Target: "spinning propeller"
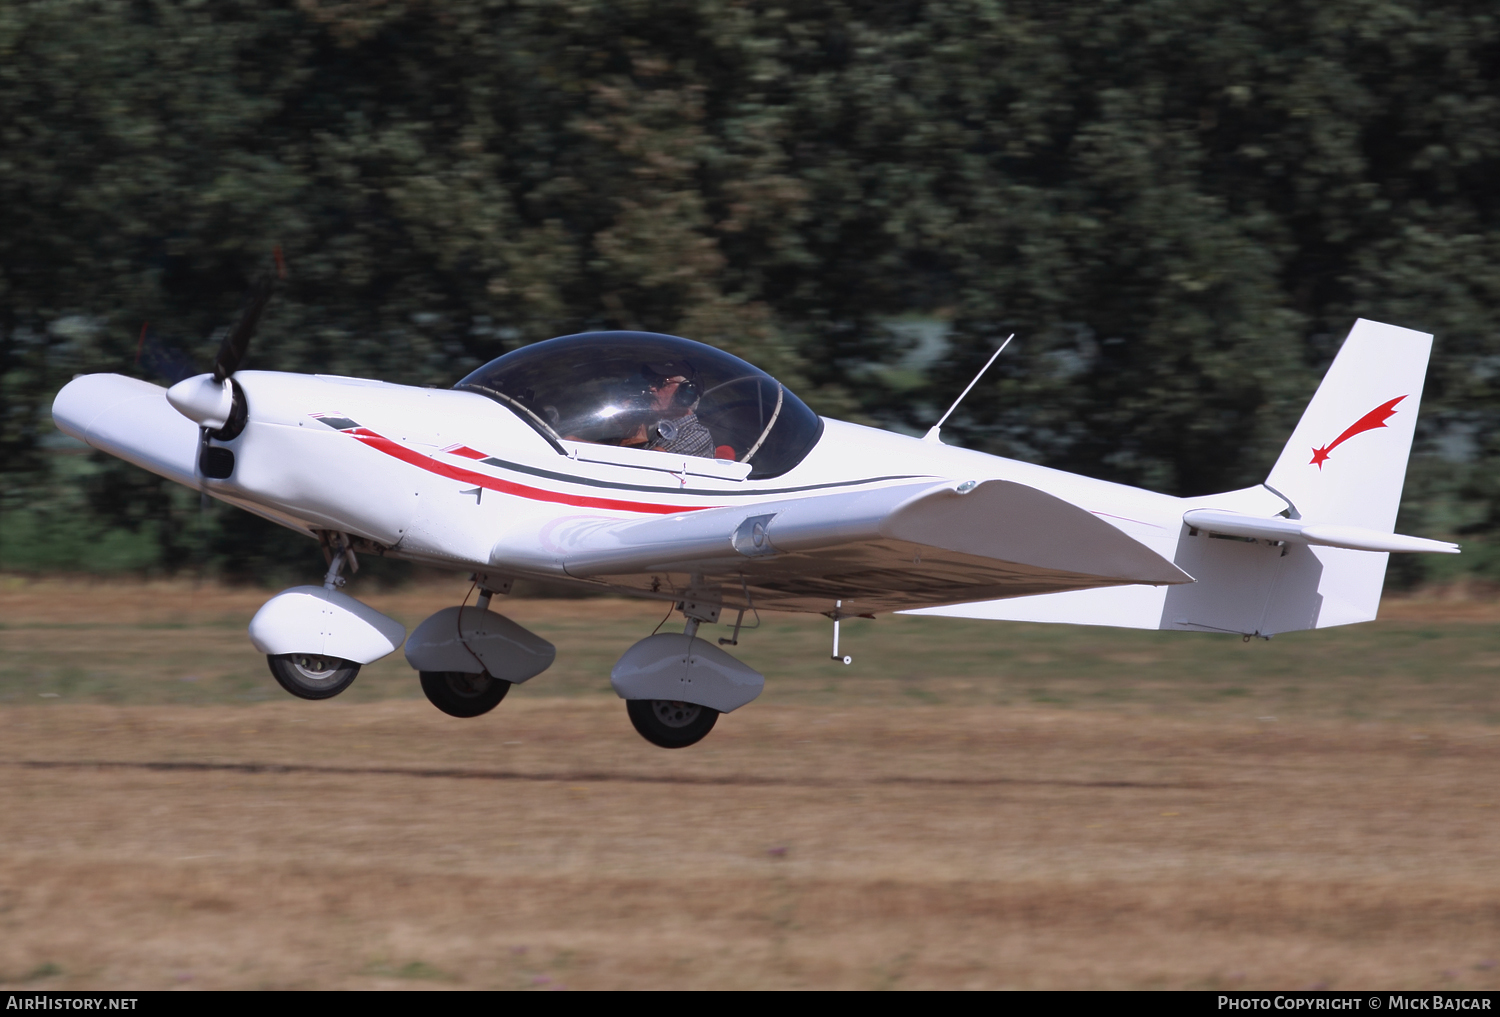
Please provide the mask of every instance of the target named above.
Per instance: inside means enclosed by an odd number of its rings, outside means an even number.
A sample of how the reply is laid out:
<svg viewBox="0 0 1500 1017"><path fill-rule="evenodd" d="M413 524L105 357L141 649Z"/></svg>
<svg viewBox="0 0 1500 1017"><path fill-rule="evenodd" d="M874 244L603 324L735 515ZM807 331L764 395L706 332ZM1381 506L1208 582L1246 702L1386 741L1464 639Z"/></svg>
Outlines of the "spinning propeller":
<svg viewBox="0 0 1500 1017"><path fill-rule="evenodd" d="M167 400L174 408L200 427L200 441L196 464L203 505L207 505L207 494L202 479L227 479L234 471L234 453L226 448L211 446L210 439L227 442L239 436L246 424L248 411L245 394L233 377L244 357L278 278L285 278L285 266L280 247L273 249L275 268L261 277L253 286L238 320L225 336L215 357L212 372L177 381L166 393Z"/></svg>
<svg viewBox="0 0 1500 1017"><path fill-rule="evenodd" d="M216 355L211 373L198 375L177 382L167 391L167 399L175 409L199 425L207 435L222 441L232 440L243 429L246 417L246 405L243 393L232 377L243 359L278 279L285 279L285 265L279 246L273 250L275 269L262 276L253 286L239 319L224 338Z"/></svg>

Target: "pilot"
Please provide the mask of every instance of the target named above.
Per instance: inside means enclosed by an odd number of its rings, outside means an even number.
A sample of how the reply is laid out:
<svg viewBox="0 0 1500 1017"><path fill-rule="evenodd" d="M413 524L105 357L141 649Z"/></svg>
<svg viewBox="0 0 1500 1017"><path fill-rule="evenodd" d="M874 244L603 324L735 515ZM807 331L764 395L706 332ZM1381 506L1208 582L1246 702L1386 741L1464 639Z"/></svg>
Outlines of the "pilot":
<svg viewBox="0 0 1500 1017"><path fill-rule="evenodd" d="M647 422L625 444L648 449L698 457L713 458L715 454L714 440L709 429L698 420L696 413L699 397L694 373L689 365L679 362L643 363L642 369L648 388L645 398Z"/></svg>

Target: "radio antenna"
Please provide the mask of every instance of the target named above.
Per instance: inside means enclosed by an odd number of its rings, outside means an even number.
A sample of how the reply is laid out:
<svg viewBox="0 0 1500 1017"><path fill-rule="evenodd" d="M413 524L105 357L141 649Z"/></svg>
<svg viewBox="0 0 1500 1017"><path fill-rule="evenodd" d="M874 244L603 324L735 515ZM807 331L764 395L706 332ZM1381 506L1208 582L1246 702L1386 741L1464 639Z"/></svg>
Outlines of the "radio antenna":
<svg viewBox="0 0 1500 1017"><path fill-rule="evenodd" d="M940 442L939 433L941 427L957 408L968 393L980 380L1014 337L1013 332L995 351L983 367L939 420L923 437L922 441Z"/></svg>

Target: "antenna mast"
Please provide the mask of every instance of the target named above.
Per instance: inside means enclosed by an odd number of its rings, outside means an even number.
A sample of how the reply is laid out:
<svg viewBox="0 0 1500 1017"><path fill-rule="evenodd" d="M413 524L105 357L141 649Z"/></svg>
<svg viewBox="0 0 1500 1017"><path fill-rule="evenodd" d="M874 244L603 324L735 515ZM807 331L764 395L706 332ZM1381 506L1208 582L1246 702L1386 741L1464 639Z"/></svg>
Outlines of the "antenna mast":
<svg viewBox="0 0 1500 1017"><path fill-rule="evenodd" d="M1014 337L1013 332L996 350L974 378L939 420L923 437L922 441L940 442L939 433L941 427L957 408L968 393L979 381Z"/></svg>

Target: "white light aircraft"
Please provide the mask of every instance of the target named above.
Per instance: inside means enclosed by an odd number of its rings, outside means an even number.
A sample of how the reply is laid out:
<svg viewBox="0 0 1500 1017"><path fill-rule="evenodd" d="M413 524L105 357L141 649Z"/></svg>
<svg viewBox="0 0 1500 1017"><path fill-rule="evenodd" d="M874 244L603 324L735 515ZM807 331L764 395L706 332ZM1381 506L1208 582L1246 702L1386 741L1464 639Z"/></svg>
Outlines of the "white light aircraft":
<svg viewBox="0 0 1500 1017"><path fill-rule="evenodd" d="M896 611L954 617L1270 635L1374 619L1389 552L1457 552L1457 545L1393 533L1432 336L1363 319L1356 323L1264 484L1205 497L1173 497L941 444L935 426L925 440L819 417L773 377L728 353L682 338L634 331L571 335L515 349L441 391L346 377L237 370L274 282L267 278L221 346L212 371L166 388L112 373L75 377L53 402L56 426L93 447L319 540L328 566L323 585L294 587L271 598L250 622L249 637L286 691L309 700L339 695L365 665L403 646L428 698L448 715L478 717L554 661L554 646L489 607L518 578L560 580L669 602L686 618L684 631L650 635L624 651L610 677L638 732L668 749L699 742L724 714L757 698L765 678L720 648L737 643L745 617L766 610L821 613L833 619L833 657L839 660L839 619ZM479 604L442 609L412 631L341 591L360 554L385 555L475 575ZM698 629L733 617L733 635L711 642Z"/></svg>

